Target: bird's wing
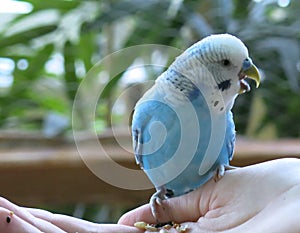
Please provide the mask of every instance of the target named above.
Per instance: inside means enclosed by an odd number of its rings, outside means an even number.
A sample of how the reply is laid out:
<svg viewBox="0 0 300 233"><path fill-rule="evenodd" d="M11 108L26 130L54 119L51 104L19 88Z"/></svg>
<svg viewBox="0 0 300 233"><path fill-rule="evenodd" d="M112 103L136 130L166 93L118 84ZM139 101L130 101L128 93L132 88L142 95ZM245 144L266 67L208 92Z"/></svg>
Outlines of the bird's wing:
<svg viewBox="0 0 300 233"><path fill-rule="evenodd" d="M165 104L159 101L154 100L150 100L138 104L133 115L132 126L132 130L133 148L136 160L139 165L144 168L145 164L145 160L147 163L146 168L153 168L166 161L176 150L178 138L178 126L177 128L178 120L176 117L176 113L173 112L172 109ZM148 155L153 157L150 159L145 159Z"/></svg>
<svg viewBox="0 0 300 233"><path fill-rule="evenodd" d="M228 155L229 160L232 160L233 156L236 139L236 134L235 127L233 119L232 113L230 110L227 115L227 124L226 137L227 139L226 144Z"/></svg>

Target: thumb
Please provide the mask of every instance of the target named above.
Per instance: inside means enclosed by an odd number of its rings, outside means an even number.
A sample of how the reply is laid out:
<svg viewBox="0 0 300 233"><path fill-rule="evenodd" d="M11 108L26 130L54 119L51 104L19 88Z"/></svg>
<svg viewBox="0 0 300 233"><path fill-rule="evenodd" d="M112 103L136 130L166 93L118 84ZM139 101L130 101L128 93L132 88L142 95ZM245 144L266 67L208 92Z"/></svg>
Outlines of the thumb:
<svg viewBox="0 0 300 233"><path fill-rule="evenodd" d="M212 181L210 181L203 186L189 193L181 196L168 199L162 201L162 208L158 208L159 210L160 222L166 222L173 221L178 223L187 222L195 222L208 211L208 207L210 202L211 191L216 183ZM136 222L141 221L148 223L156 223L156 219L152 215L150 204L146 204L126 213L119 219L118 223L126 225L132 225Z"/></svg>
<svg viewBox="0 0 300 233"><path fill-rule="evenodd" d="M132 226L133 224L137 222L142 221L149 223L153 223L155 222L155 218L153 216L151 212L151 209L149 204L147 204L137 208L126 213L119 219L118 224L128 225Z"/></svg>

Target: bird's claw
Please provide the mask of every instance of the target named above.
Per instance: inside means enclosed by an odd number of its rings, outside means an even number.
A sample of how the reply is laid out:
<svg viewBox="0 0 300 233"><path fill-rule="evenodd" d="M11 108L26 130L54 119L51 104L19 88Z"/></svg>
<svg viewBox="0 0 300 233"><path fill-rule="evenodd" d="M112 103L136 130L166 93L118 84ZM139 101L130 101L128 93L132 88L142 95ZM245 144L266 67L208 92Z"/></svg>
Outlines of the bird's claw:
<svg viewBox="0 0 300 233"><path fill-rule="evenodd" d="M152 214L156 220L157 221L158 221L158 217L159 213L158 209L161 205L162 207L162 202L161 198L157 197L153 197L153 195L150 200L150 202L151 210Z"/></svg>
<svg viewBox="0 0 300 233"><path fill-rule="evenodd" d="M227 165L220 165L217 169L213 178L215 182L219 181L225 174L225 171L230 170L236 169L238 167Z"/></svg>
<svg viewBox="0 0 300 233"><path fill-rule="evenodd" d="M164 190L159 190L151 196L150 201L150 205L152 214L156 220L158 223L159 221L159 207L160 209L163 205L164 194Z"/></svg>

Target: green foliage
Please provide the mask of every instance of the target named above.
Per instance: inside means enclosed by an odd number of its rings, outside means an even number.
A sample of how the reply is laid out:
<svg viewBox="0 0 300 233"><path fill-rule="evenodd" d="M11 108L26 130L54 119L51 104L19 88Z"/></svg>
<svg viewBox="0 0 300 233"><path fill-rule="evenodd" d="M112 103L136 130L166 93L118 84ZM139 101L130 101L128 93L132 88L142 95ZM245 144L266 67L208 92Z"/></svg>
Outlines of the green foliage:
<svg viewBox="0 0 300 233"><path fill-rule="evenodd" d="M54 111L71 118L72 104L81 81L89 70L101 59L112 52L125 47L147 43L168 45L183 49L208 34L226 32L234 34L241 38L249 48L251 57L264 73L265 77L260 88L239 97L234 110L237 129L240 134L252 132L249 136L259 135L270 124L276 128L276 135L283 137L300 137L300 126L298 119L300 115L299 96L300 83L299 74L300 49L299 44L299 1L293 0L288 7L279 7L276 0L264 0L259 2L230 0L177 1L173 0L165 1L154 0L146 1L137 0L109 1L100 1L96 0L82 1L77 0L69 1L54 0L50 1L25 0L33 5L33 11L26 15L0 15L0 19L5 19L0 29L0 56L14 60L15 66L12 74L14 78L12 86L2 89L0 99L0 127L5 128L25 128L40 129L47 114ZM102 103L97 112L98 122L108 121L110 110L122 74L117 77L109 77L111 81L102 94ZM265 109L260 121L254 124L249 116L259 115L262 109L250 107L254 95L259 95ZM49 65L57 55L61 55L62 71L49 70ZM82 129L90 127L85 116L84 108L80 112ZM256 125L255 129L248 130L248 125ZM25 68L19 65L21 61L27 64Z"/></svg>

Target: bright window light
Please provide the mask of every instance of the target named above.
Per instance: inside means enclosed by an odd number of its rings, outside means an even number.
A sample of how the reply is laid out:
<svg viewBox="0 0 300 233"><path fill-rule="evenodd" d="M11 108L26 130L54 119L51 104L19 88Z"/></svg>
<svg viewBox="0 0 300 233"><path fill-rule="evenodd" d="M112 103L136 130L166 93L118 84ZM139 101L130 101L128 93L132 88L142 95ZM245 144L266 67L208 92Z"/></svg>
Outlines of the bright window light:
<svg viewBox="0 0 300 233"><path fill-rule="evenodd" d="M12 73L15 67L15 65L14 61L8 58L6 58L0 57L0 88L6 88L11 86L13 82L13 78Z"/></svg>
<svg viewBox="0 0 300 233"><path fill-rule="evenodd" d="M0 57L0 74L11 74L13 71L15 67L15 64L13 60L8 58Z"/></svg>
<svg viewBox="0 0 300 233"><path fill-rule="evenodd" d="M26 14L31 12L33 8L32 4L31 4L27 2L10 0L1 0L0 3L0 13L5 13L22 14Z"/></svg>
<svg viewBox="0 0 300 233"><path fill-rule="evenodd" d="M290 4L290 0L278 0L277 2L280 7L286 7Z"/></svg>

